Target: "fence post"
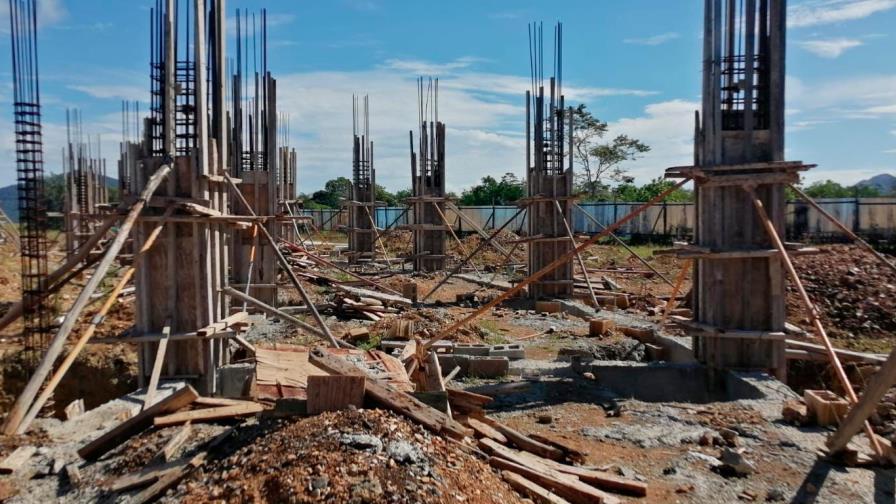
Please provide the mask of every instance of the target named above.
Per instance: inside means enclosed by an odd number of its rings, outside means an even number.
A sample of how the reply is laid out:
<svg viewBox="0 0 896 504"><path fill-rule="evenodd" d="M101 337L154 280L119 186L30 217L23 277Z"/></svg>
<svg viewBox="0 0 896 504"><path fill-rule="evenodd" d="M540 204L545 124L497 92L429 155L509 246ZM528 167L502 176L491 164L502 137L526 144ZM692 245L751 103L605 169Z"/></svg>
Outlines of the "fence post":
<svg viewBox="0 0 896 504"><path fill-rule="evenodd" d="M861 231L860 218L860 200L857 196L854 201L854 211L855 215L854 220L854 227L853 232L857 234Z"/></svg>

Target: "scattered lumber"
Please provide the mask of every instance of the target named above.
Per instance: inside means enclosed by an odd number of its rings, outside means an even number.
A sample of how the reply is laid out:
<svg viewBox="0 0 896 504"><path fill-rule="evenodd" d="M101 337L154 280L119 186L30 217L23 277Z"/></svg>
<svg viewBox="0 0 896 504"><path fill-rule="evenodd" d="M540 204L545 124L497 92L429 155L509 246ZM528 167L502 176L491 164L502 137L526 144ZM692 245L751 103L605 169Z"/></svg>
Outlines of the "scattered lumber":
<svg viewBox="0 0 896 504"><path fill-rule="evenodd" d="M411 307L414 303L409 299L395 295L381 293L361 288L338 284L335 284L333 287L342 292L361 298L369 298L377 300L387 306L392 305Z"/></svg>
<svg viewBox="0 0 896 504"><path fill-rule="evenodd" d="M459 412L472 415L484 415L483 409L485 405L493 401L491 397L449 387L446 391L448 395L448 399L451 406Z"/></svg>
<svg viewBox="0 0 896 504"><path fill-rule="evenodd" d="M554 447L547 445L529 437L488 417L483 416L481 420L505 436L513 444L521 449L551 460L559 461L564 459L564 455L562 451Z"/></svg>
<svg viewBox="0 0 896 504"><path fill-rule="evenodd" d="M156 416L177 411L195 401L199 396L191 386L188 385L159 401L109 430L98 438L85 445L78 451L78 455L82 458L89 461L97 459L132 436L151 426Z"/></svg>
<svg viewBox="0 0 896 504"><path fill-rule="evenodd" d="M838 357L844 361L851 362L861 362L876 365L880 365L884 363L887 357L882 354L875 354L859 352L835 348L834 350ZM786 339L786 345L788 350L802 350L812 354L819 354L824 355L827 361L828 356L826 348L822 345L815 344L791 339Z"/></svg>
<svg viewBox="0 0 896 504"><path fill-rule="evenodd" d="M467 418L467 423L474 431L478 437L491 439L502 444L508 444L509 440L497 430L485 423L480 421L473 417Z"/></svg>
<svg viewBox="0 0 896 504"><path fill-rule="evenodd" d="M220 397L207 397L199 396L193 403L198 406L209 407L233 406L252 402L250 401Z"/></svg>
<svg viewBox="0 0 896 504"><path fill-rule="evenodd" d="M528 435L533 439L547 445L560 449L564 454L567 460L577 463L584 463L587 453L580 450L571 445L537 433Z"/></svg>
<svg viewBox="0 0 896 504"><path fill-rule="evenodd" d="M171 462L160 465L146 468L134 473L124 475L116 479L107 489L113 493L120 493L148 486L159 480L159 478L176 469L183 463L181 462Z"/></svg>
<svg viewBox="0 0 896 504"><path fill-rule="evenodd" d="M199 422L228 419L259 413L264 410L264 406L258 403L247 401L243 404L202 409L175 413L163 416L158 416L153 420L153 424L157 427L163 427L182 424L188 422Z"/></svg>
<svg viewBox="0 0 896 504"><path fill-rule="evenodd" d="M622 502L617 498L591 486L574 477L553 471L527 467L503 458L493 456L488 459L489 464L497 469L509 471L519 475L553 492L574 504L617 504Z"/></svg>
<svg viewBox="0 0 896 504"><path fill-rule="evenodd" d="M0 474L11 474L22 468L27 463L37 450L35 446L26 445L17 448L0 463Z"/></svg>
<svg viewBox="0 0 896 504"><path fill-rule="evenodd" d="M310 375L307 380L307 414L314 415L329 411L337 411L345 409L351 406L362 407L365 394L366 380L365 376L337 375Z"/></svg>
<svg viewBox="0 0 896 504"><path fill-rule="evenodd" d="M189 421L183 425L183 427L174 434L163 447L158 454L158 458L165 462L170 462L183 445L190 437L193 430L192 425Z"/></svg>
<svg viewBox="0 0 896 504"><path fill-rule="evenodd" d="M505 470L501 472L502 478L515 490L521 494L531 499L538 504L567 504L570 502L558 495L516 473Z"/></svg>
<svg viewBox="0 0 896 504"><path fill-rule="evenodd" d="M389 384L372 379L362 370L343 358L325 352L321 349L314 349L309 356L311 363L330 373L338 375L363 376L367 379L365 397L377 404L385 408L407 417L434 432L443 434L454 439L462 439L470 434L466 428L443 413L425 404L408 394L397 390Z"/></svg>

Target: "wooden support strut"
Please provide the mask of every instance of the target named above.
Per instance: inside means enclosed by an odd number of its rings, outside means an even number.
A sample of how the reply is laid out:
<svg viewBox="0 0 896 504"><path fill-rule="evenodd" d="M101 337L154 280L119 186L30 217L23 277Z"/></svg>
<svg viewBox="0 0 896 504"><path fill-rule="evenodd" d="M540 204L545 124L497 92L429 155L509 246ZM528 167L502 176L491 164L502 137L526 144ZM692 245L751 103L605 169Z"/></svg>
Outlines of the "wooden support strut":
<svg viewBox="0 0 896 504"><path fill-rule="evenodd" d="M631 255L637 259L646 267L656 274L666 283L671 286L673 286L672 281L656 269L637 253L619 237L614 233L609 233L609 236L615 240L620 245L628 251ZM603 230L607 227L601 223L594 217L587 212L578 204L574 202L574 207L576 208L588 219Z"/></svg>
<svg viewBox="0 0 896 504"><path fill-rule="evenodd" d="M896 263L890 261L882 254L876 250L868 243L843 224L835 217L825 210L809 196L796 186L792 185L789 187L800 196L805 201L811 206L825 217L845 234L874 256L892 270L896 273Z"/></svg>
<svg viewBox="0 0 896 504"><path fill-rule="evenodd" d="M432 205L435 210L438 214L443 223L448 229L449 232L454 239L457 243L460 251L466 255L467 253L466 247L456 234L453 228L448 221L445 215L439 207L437 201L431 201ZM477 275L481 274L478 268L472 262L471 265L477 273Z"/></svg>
<svg viewBox="0 0 896 504"><path fill-rule="evenodd" d="M783 242L768 215L753 186L744 186L744 190L748 193L752 200L762 223L775 246L780 252L780 256L799 294L809 313L810 318L825 347L832 366L850 402L854 404L858 402L857 396L846 374L821 322L818 311L814 304L809 297L795 269ZM874 452L879 456L883 456L883 451L869 423L865 421L865 429Z"/></svg>
<svg viewBox="0 0 896 504"><path fill-rule="evenodd" d="M339 347L345 345L340 345L337 339L329 332L325 332L263 302L230 287L224 287L221 292L227 295L252 305L273 316L275 316L300 327L310 332L315 335L328 340L333 347Z"/></svg>
<svg viewBox="0 0 896 504"><path fill-rule="evenodd" d="M597 299L594 293L594 288L584 262L579 252L576 252L575 256L580 266L588 288L588 292L595 308L599 307ZM574 235L564 214L563 215L563 210L558 200L553 199L554 207L557 211L559 216L563 223L568 235L572 248L576 247L576 243Z"/></svg>
<svg viewBox="0 0 896 504"><path fill-rule="evenodd" d="M264 226L258 227L271 246L281 266L309 309L313 317L323 332L325 336L333 346L338 347L336 340L329 328L320 315L312 301L292 270L288 262L279 249L276 242ZM221 171L221 173L230 185L240 201L252 216L257 216L254 210L246 200L241 191L229 175L225 171Z"/></svg>
<svg viewBox="0 0 896 504"><path fill-rule="evenodd" d="M521 208L516 212L512 218L507 220L501 227L497 229L483 241L469 254L459 263L453 268L451 272L426 294L420 301L422 303L424 302L452 277L458 273L468 261L470 261L476 254L487 246L520 214L527 209ZM498 247L494 244L495 248L503 253L508 252Z"/></svg>
<svg viewBox="0 0 896 504"><path fill-rule="evenodd" d="M663 328L668 317L677 303L677 298L684 281L694 261L687 260L681 269L674 285L673 290L667 302L663 312L659 327Z"/></svg>
<svg viewBox="0 0 896 504"><path fill-rule="evenodd" d="M568 262L575 254L579 253L595 243L603 237L617 229L666 197L687 183L691 179L685 178L678 182L603 230L578 246L568 251L540 270L534 273L515 286L496 297L491 301L463 319L452 324L425 343L423 347L427 350L435 343L454 333L459 328L478 318L502 302L519 292L527 286Z"/></svg>
<svg viewBox="0 0 896 504"><path fill-rule="evenodd" d="M105 316L117 300L118 296L133 276L136 271L134 267L127 267L120 280L110 292L106 300L87 328L81 335L64 360L56 370L44 389L31 406L16 432L18 434L24 434L52 394L77 357L93 335L98 327L103 321ZM163 229L165 223L160 223L151 232L138 254L143 254L151 248ZM174 208L170 206L164 215L170 215Z"/></svg>
<svg viewBox="0 0 896 504"><path fill-rule="evenodd" d="M98 265L93 275L82 290L46 351L44 357L10 411L3 426L3 433L12 434L16 432L33 400L52 369L56 359L62 350L81 313L90 301L93 294L105 276L118 253L124 245L139 215L154 192L171 171L171 166L167 164L159 167L148 180L138 200L131 208L122 224L116 237L107 250L103 258Z"/></svg>

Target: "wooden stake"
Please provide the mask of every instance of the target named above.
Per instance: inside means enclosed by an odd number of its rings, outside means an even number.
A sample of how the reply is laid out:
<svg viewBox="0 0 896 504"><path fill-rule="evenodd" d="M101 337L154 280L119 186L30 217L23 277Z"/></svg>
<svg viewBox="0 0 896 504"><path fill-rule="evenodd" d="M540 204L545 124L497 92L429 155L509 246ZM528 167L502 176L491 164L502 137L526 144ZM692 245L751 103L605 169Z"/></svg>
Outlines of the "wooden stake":
<svg viewBox="0 0 896 504"><path fill-rule="evenodd" d="M498 296L491 301L463 319L452 324L425 343L424 347L427 351L437 342L454 333L461 327L478 318L505 300L516 294L530 284L538 280L569 261L575 254L579 253L595 243L603 237L617 229L672 193L691 180L688 178L684 178L646 203L638 207L628 214L578 246L562 255L540 270L532 274L521 282Z"/></svg>
<svg viewBox="0 0 896 504"><path fill-rule="evenodd" d="M171 165L162 165L148 180L138 201L134 203L122 224L115 239L110 245L91 278L82 290L48 348L41 362L10 411L3 426L3 433L12 434L16 432L37 393L51 371L56 359L64 348L65 344L81 313L90 301L93 294L105 276L118 253L125 243L139 215L154 192L171 171Z"/></svg>
<svg viewBox="0 0 896 504"><path fill-rule="evenodd" d="M751 197L760 219L775 247L779 250L782 261L797 289L800 297L807 309L811 320L827 351L828 357L842 386L847 393L847 397L853 405L858 402L857 396L846 374L821 322L818 311L814 304L809 297L793 265L785 246L767 213L762 202L757 195L754 188L750 186L743 187ZM872 447L878 456L884 455L882 449L868 422L866 420L865 429Z"/></svg>
<svg viewBox="0 0 896 504"><path fill-rule="evenodd" d="M162 330L162 338L158 343L155 357L149 383L147 387L147 391L144 398L143 411L152 406L154 397L156 392L170 337L171 331L171 319L169 318L166 322Z"/></svg>
<svg viewBox="0 0 896 504"><path fill-rule="evenodd" d="M680 271L675 283L673 290L667 302L660 322L658 327L663 328L666 321L669 315L677 303L677 298L683 283L686 278L687 274L693 263L693 261L686 261L684 265Z"/></svg>

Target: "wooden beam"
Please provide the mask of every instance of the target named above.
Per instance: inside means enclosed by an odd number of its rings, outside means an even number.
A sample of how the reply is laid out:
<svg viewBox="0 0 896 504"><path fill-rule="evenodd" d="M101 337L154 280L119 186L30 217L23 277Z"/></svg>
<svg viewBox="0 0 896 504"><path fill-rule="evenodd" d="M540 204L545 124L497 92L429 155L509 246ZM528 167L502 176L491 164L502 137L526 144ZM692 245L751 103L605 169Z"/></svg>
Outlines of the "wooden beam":
<svg viewBox="0 0 896 504"><path fill-rule="evenodd" d="M809 297L791 260L784 244L768 215L763 203L756 193L753 186L744 186L744 190L748 193L753 202L759 217L775 247L781 252L781 259L793 282L814 326L826 349L830 362L841 385L846 392L848 398L853 405L858 402L857 396L844 370L822 323L820 319L819 311ZM872 447L879 457L883 456L883 451L869 423L865 422L865 429Z"/></svg>
<svg viewBox="0 0 896 504"><path fill-rule="evenodd" d="M874 412L883 397L896 381L896 348L889 355L886 361L877 373L870 379L860 400L851 408L835 433L827 440L826 444L831 453L836 453L844 449L855 434L861 430L870 415Z"/></svg>
<svg viewBox="0 0 896 504"><path fill-rule="evenodd" d="M89 461L95 460L136 434L151 426L156 416L176 411L190 404L200 396L188 385L114 427L78 450L78 455L82 458Z"/></svg>
<svg viewBox="0 0 896 504"><path fill-rule="evenodd" d="M116 237L110 245L95 271L74 303L47 349L39 365L8 414L2 429L4 434L12 434L16 432L39 390L52 370L56 360L64 348L70 334L77 322L81 313L91 300L91 297L102 281L118 253L125 244L138 216L145 206L146 202L171 171L171 165L162 165L148 180L139 200L131 208L121 226Z"/></svg>
<svg viewBox="0 0 896 504"><path fill-rule="evenodd" d="M589 295L595 308L598 309L599 305L594 292L590 277L580 252L576 252L575 257L580 266L582 273L585 277ZM554 199L553 201L555 210L556 210L563 224L568 236L572 247L575 248L577 244L576 240L558 200Z"/></svg>
<svg viewBox="0 0 896 504"><path fill-rule="evenodd" d="M156 417L152 422L155 427L165 427L187 423L188 422L193 423L226 419L255 414L264 410L264 406L258 403L250 402L245 402L244 404L200 409L182 412L173 413L168 415Z"/></svg>
<svg viewBox="0 0 896 504"><path fill-rule="evenodd" d="M517 492L531 499L538 504L567 504L570 502L558 495L520 475L510 471L505 470L501 472L502 478Z"/></svg>
<svg viewBox="0 0 896 504"><path fill-rule="evenodd" d="M298 326L319 337L329 340L332 345L336 346L340 346L337 340L330 334L329 336L321 330L294 317L253 297L247 295L230 287L226 287L220 291L231 297L245 302L254 306L271 315Z"/></svg>
<svg viewBox="0 0 896 504"><path fill-rule="evenodd" d="M171 330L171 319L169 318L166 322L162 330L163 338L158 342L157 349L146 394L144 398L143 409L145 410L153 404L153 400L155 395L164 361Z"/></svg>
<svg viewBox="0 0 896 504"><path fill-rule="evenodd" d="M539 470L512 462L504 458L492 456L488 460L490 465L498 469L513 472L557 494L575 504L618 504L622 501L615 497L591 486L574 477L551 471Z"/></svg>

